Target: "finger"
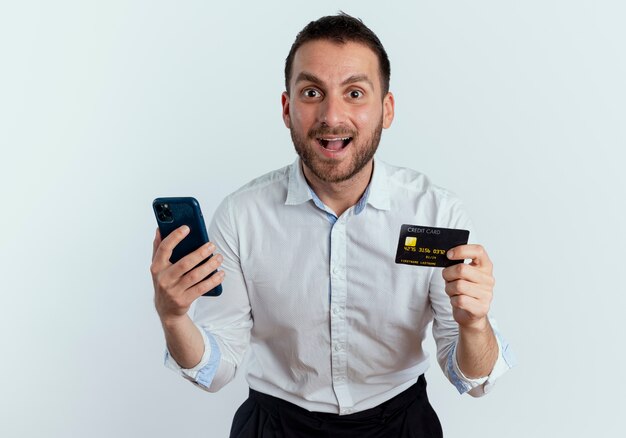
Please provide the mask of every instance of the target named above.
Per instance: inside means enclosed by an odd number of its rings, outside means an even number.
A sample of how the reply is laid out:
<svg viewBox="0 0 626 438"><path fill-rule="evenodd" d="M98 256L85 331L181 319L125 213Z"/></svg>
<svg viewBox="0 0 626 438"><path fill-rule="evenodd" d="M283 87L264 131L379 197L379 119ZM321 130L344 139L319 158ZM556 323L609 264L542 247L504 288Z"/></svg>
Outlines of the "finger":
<svg viewBox="0 0 626 438"><path fill-rule="evenodd" d="M467 245L461 245L450 249L447 253L447 257L451 260L457 260L472 259L472 264L482 268L487 268L489 269L493 266L486 251L482 245L474 244L469 244Z"/></svg>
<svg viewBox="0 0 626 438"><path fill-rule="evenodd" d="M173 249L186 237L189 232L189 226L183 225L172 232L164 239L160 243L156 251L153 263L158 269L163 269L169 266L170 264L169 260L172 254Z"/></svg>
<svg viewBox="0 0 626 438"><path fill-rule="evenodd" d="M162 239L161 240L160 231L158 227L157 226L155 237L153 243L153 250L152 255L152 259L153 261L157 250L157 249L160 244Z"/></svg>
<svg viewBox="0 0 626 438"><path fill-rule="evenodd" d="M453 308L459 309L465 311L475 318L479 318L483 317L487 315L489 310L489 303L476 299L466 295L458 295L451 297L450 301Z"/></svg>
<svg viewBox="0 0 626 438"><path fill-rule="evenodd" d="M205 293L211 290L220 284L221 284L225 276L224 271L219 271L207 279L198 283L190 288L186 290L192 300L194 300L201 296Z"/></svg>
<svg viewBox="0 0 626 438"><path fill-rule="evenodd" d="M179 279L180 279L187 273L193 269L212 254L216 250L215 245L211 242L207 242L197 249L182 258L169 268L171 275Z"/></svg>
<svg viewBox="0 0 626 438"><path fill-rule="evenodd" d="M203 264L194 268L188 272L181 278L180 282L177 286L184 290L186 290L203 280L220 266L223 260L222 254L216 254Z"/></svg>
<svg viewBox="0 0 626 438"><path fill-rule="evenodd" d="M442 270L442 276L446 282L454 281L462 279L474 283L493 287L495 284L495 280L490 273L482 271L477 267L469 264L460 263L449 267Z"/></svg>
<svg viewBox="0 0 626 438"><path fill-rule="evenodd" d="M447 283L444 289L447 295L451 297L462 295L466 295L472 298L482 300L491 301L493 294L491 289L482 285L480 285L462 280L458 280L456 281Z"/></svg>

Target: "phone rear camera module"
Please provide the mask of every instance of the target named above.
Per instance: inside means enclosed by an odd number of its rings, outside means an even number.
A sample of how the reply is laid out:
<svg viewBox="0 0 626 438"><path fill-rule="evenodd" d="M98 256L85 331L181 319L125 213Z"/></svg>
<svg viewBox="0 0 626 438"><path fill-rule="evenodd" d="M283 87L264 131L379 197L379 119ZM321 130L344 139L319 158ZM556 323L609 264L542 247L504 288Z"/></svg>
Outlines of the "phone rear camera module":
<svg viewBox="0 0 626 438"><path fill-rule="evenodd" d="M173 216L172 212L167 204L157 204L156 207L157 216L160 221L169 223L173 222Z"/></svg>

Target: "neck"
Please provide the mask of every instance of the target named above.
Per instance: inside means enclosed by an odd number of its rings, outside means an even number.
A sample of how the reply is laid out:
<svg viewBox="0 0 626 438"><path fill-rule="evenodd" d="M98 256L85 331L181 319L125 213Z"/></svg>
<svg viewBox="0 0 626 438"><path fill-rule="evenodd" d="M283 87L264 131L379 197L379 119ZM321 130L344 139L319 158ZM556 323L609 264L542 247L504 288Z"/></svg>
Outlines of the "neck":
<svg viewBox="0 0 626 438"><path fill-rule="evenodd" d="M371 179L373 171L373 158L355 175L346 181L336 182L326 182L316 177L306 165L302 162L302 169L305 177L308 183L323 203L335 212L337 217L341 216L346 210L357 203L363 195Z"/></svg>

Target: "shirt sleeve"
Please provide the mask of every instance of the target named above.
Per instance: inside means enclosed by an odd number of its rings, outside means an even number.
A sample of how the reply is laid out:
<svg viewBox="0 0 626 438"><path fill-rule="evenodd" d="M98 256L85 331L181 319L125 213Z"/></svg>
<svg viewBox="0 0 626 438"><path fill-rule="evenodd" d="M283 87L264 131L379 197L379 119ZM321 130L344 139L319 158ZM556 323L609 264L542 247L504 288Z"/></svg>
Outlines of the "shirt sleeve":
<svg viewBox="0 0 626 438"><path fill-rule="evenodd" d="M216 253L223 255L223 261L220 269L224 271L225 275L222 285L223 291L219 297L201 297L196 301L193 321L203 337L205 349L201 361L192 369L182 369L166 351L165 356L165 365L183 376L201 388L210 392L216 392L233 379L249 344L252 322L250 304L239 258L239 247L238 238L233 219L231 201L228 196L217 209L208 230L210 239L217 247Z"/></svg>
<svg viewBox="0 0 626 438"><path fill-rule="evenodd" d="M200 361L195 367L188 369L182 368L173 358L167 348L165 354L165 366L170 369L181 374L184 377L203 389L209 389L220 363L221 354L214 337L196 324L197 329L201 332L205 347L203 355Z"/></svg>
<svg viewBox="0 0 626 438"><path fill-rule="evenodd" d="M496 321L489 316L489 320L495 334L499 351L496 362L490 374L479 379L470 379L463 375L458 365L456 355L456 349L459 328L452 315L452 309L449 298L445 291L445 282L441 274L442 268L434 268L430 284L429 296L434 317L432 330L437 347L437 360L445 375L461 394L466 392L475 397L480 397L490 391L497 379L517 363L508 343L498 331ZM473 225L460 201L451 194L442 201L438 226L470 230L469 243L478 243Z"/></svg>
<svg viewBox="0 0 626 438"><path fill-rule="evenodd" d="M473 379L467 378L460 369L457 361L456 352L456 343L447 361L447 372L451 381L461 394L466 392L475 397L480 397L490 392L497 379L516 364L516 360L511 350L507 341L502 337L497 329L497 324L494 319L489 318L493 330L495 335L499 352L496 362L490 374L481 378Z"/></svg>

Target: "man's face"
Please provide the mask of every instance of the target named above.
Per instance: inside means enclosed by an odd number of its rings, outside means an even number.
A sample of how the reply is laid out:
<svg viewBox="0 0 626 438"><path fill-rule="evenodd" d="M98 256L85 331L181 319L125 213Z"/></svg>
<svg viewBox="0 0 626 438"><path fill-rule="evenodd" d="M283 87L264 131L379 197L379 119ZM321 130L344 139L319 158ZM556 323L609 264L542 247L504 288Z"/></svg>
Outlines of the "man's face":
<svg viewBox="0 0 626 438"><path fill-rule="evenodd" d="M382 129L390 126L393 119L393 97L390 92L383 98L377 56L367 45L353 42L342 44L324 40L306 42L297 51L293 61L289 95L283 92L282 101L284 122L290 130L294 145L304 164L319 180L326 182L339 182L348 180L359 173L370 163L379 143Z"/></svg>

